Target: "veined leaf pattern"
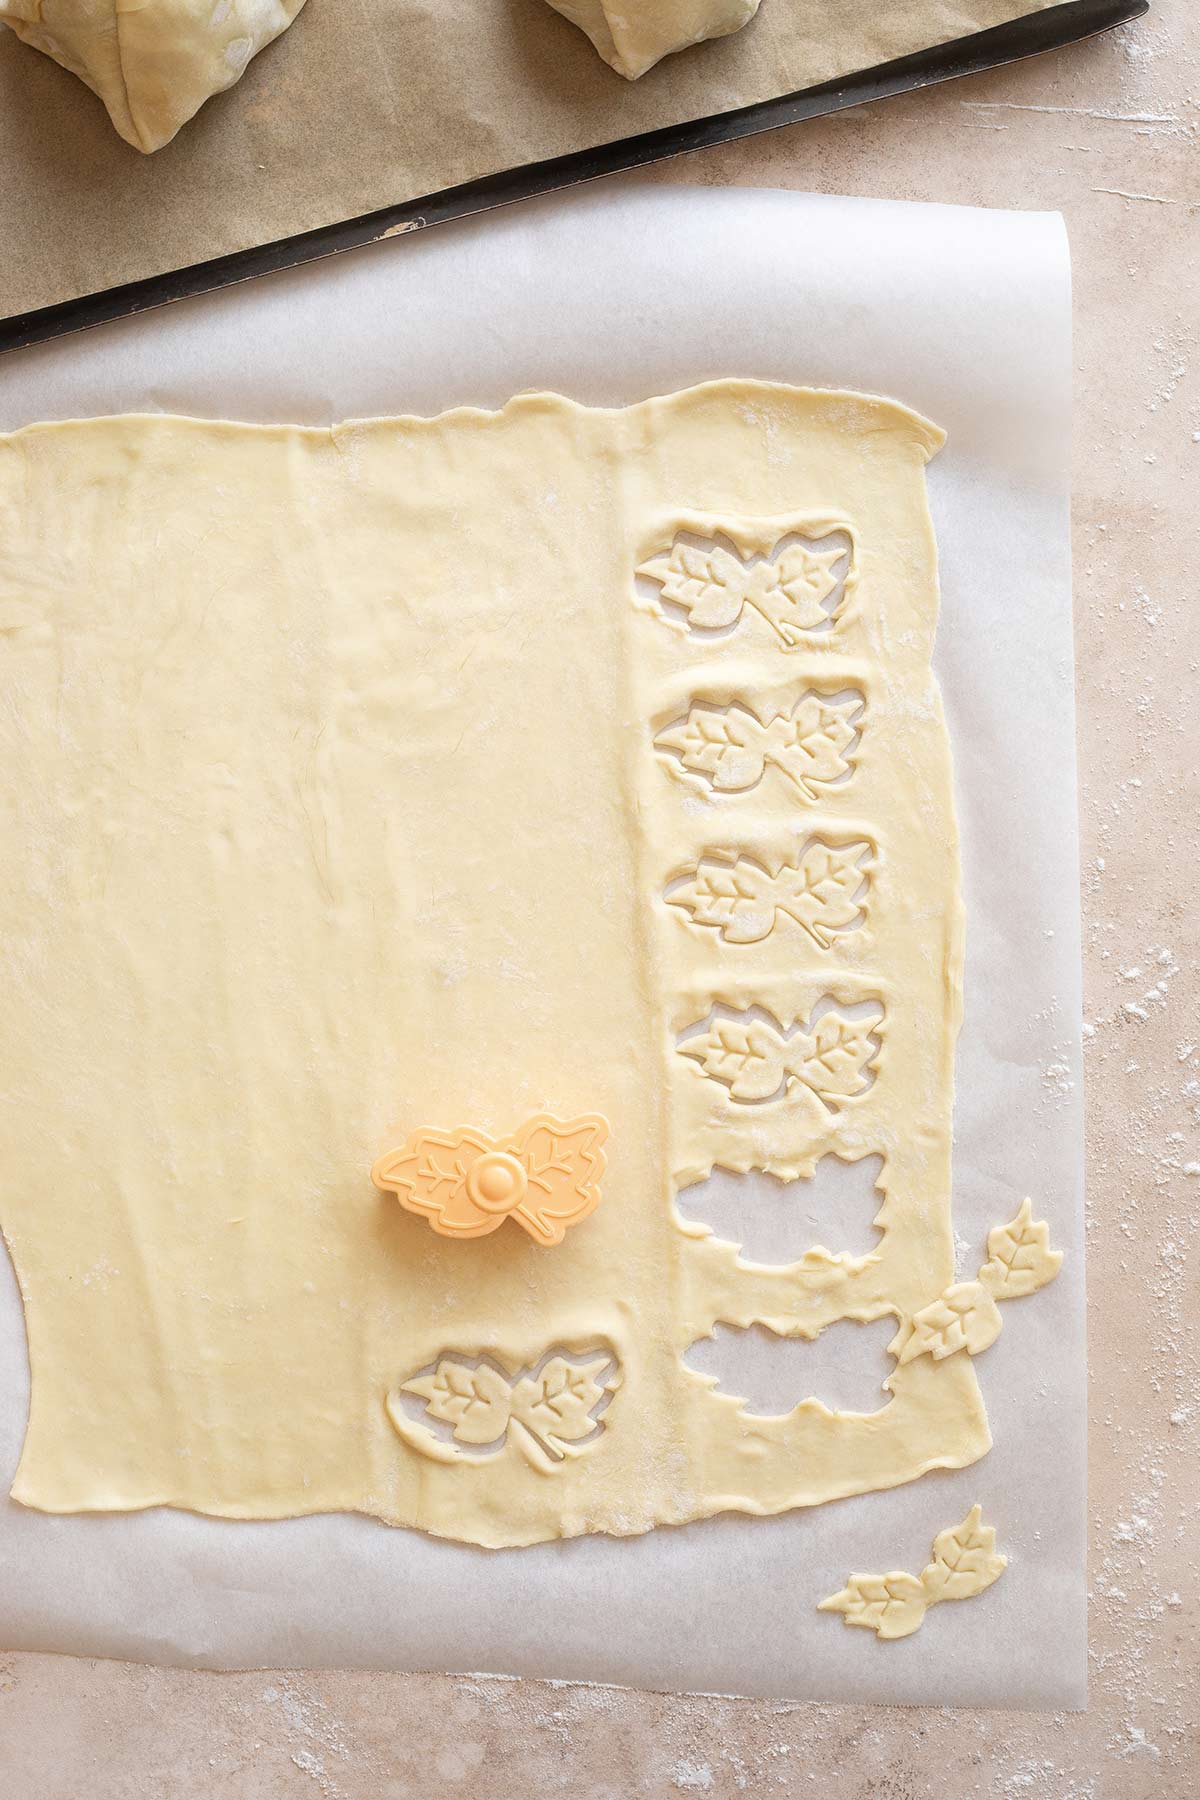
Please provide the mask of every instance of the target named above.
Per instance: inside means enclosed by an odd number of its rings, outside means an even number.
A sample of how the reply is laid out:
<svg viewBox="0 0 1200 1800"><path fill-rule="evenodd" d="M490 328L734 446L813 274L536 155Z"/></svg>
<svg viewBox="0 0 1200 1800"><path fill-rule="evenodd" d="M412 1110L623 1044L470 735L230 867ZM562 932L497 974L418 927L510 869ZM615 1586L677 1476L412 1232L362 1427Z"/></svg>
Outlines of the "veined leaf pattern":
<svg viewBox="0 0 1200 1800"><path fill-rule="evenodd" d="M1033 1221L1030 1198L1026 1198L1014 1219L990 1232L987 1240L988 1260L979 1271L979 1280L997 1300L1022 1297L1036 1291L1055 1278L1062 1264L1062 1252L1050 1250L1048 1225L1043 1221Z"/></svg>
<svg viewBox="0 0 1200 1800"><path fill-rule="evenodd" d="M842 699L826 698L816 693L808 693L802 698L789 717L774 718L768 729L772 742L772 759L801 789L811 792L811 783L828 785L847 773L851 765L845 753L860 733L854 720L864 704L858 693Z"/></svg>
<svg viewBox="0 0 1200 1800"><path fill-rule="evenodd" d="M735 704L726 710L696 702L685 719L662 730L655 739L655 748L676 755L686 771L705 777L717 792L739 792L753 788L762 778L766 760L766 729L752 712Z"/></svg>
<svg viewBox="0 0 1200 1800"><path fill-rule="evenodd" d="M921 1582L929 1602L969 1598L983 1591L997 1580L1007 1565L1007 1559L995 1552L996 1529L981 1524L981 1508L977 1503L959 1524L944 1530L934 1539L932 1560L922 1573Z"/></svg>
<svg viewBox="0 0 1200 1800"><path fill-rule="evenodd" d="M1002 1321L992 1296L978 1281L951 1284L938 1299L913 1315L913 1329L899 1357L901 1365L923 1354L930 1354L936 1362L963 1349L973 1355L989 1347L1001 1331Z"/></svg>
<svg viewBox="0 0 1200 1800"><path fill-rule="evenodd" d="M830 1011L818 1021L811 1042L812 1047L800 1058L794 1052L789 1061L789 1071L821 1097L826 1103L855 1096L870 1086L868 1071L874 1057L873 1038L881 1021L882 1013L865 1020L851 1019L836 1011Z"/></svg>
<svg viewBox="0 0 1200 1800"><path fill-rule="evenodd" d="M425 1416L415 1419L390 1395L386 1407L392 1424L406 1443L436 1461L483 1464L510 1445L541 1472L551 1472L568 1458L585 1452L604 1427L603 1413L620 1380L619 1364L611 1353L601 1350L579 1354L557 1348L544 1360L510 1377L491 1360L470 1361L453 1351L443 1356L435 1367L400 1384L399 1393L414 1395L424 1402ZM451 1441L474 1448L457 1452L443 1434L432 1431L423 1418L451 1427ZM487 1455L474 1453L486 1445Z"/></svg>
<svg viewBox="0 0 1200 1800"><path fill-rule="evenodd" d="M453 1435L461 1442L474 1445L494 1443L505 1435L510 1415L510 1384L497 1370L484 1362L475 1368L444 1358L432 1374L415 1377L402 1385L404 1391L424 1398L430 1417L453 1426Z"/></svg>
<svg viewBox="0 0 1200 1800"><path fill-rule="evenodd" d="M755 595L748 595L749 603L757 606L787 644L799 643L801 631L822 625L832 618L824 604L834 592L840 579L836 567L844 561L850 567L850 550L845 546L826 551L818 551L801 542L794 542L781 551L772 552L774 576L764 580L761 600ZM757 569L770 568L772 563L755 565Z"/></svg>
<svg viewBox="0 0 1200 1800"><path fill-rule="evenodd" d="M592 1415L608 1390L600 1378L611 1366L611 1358L603 1354L585 1364L573 1364L560 1356L552 1358L536 1376L524 1377L512 1389L512 1416L557 1460L575 1453L578 1440L592 1436L599 1421Z"/></svg>
<svg viewBox="0 0 1200 1800"><path fill-rule="evenodd" d="M692 624L702 628L719 629L736 623L748 598L751 571L737 556L718 546L702 551L677 539L669 552L652 558L638 567L637 574L660 583L664 600L686 609Z"/></svg>
<svg viewBox="0 0 1200 1800"><path fill-rule="evenodd" d="M756 1020L747 1021L717 1017L705 1032L686 1039L678 1045L682 1054L699 1061L705 1075L727 1086L733 1099L748 1103L769 1100L781 1094L787 1071L787 1044L777 1031Z"/></svg>
<svg viewBox="0 0 1200 1800"><path fill-rule="evenodd" d="M995 1552L995 1529L981 1524L981 1507L977 1503L959 1524L941 1531L934 1540L932 1558L919 1578L905 1572L892 1572L885 1575L851 1574L846 1587L818 1603L818 1610L842 1613L845 1624L873 1629L881 1639L893 1640L912 1635L922 1624L928 1608L943 1602L967 1599L982 1593L997 1580L1007 1566L1007 1559Z"/></svg>
<svg viewBox="0 0 1200 1800"><path fill-rule="evenodd" d="M780 1025L747 1015L715 1015L705 1030L686 1036L677 1044L680 1053L699 1062L705 1075L728 1087L731 1098L742 1103L759 1103L780 1097L793 1081L807 1088L832 1112L843 1099L854 1097L868 1087L876 1054L875 1039L882 1023L882 1010L864 1019L852 1019L835 1009L823 1014L807 1031L796 1030L786 1035Z"/></svg>
<svg viewBox="0 0 1200 1800"><path fill-rule="evenodd" d="M822 790L845 779L853 770L852 747L860 734L856 718L864 708L861 694L836 699L809 691L798 700L790 713L776 714L765 720L747 706L735 702L727 708L695 701L684 718L662 729L654 739L656 750L676 757L684 770L706 781L718 793L746 792L761 782L768 764L779 770L809 804L818 801Z"/></svg>
<svg viewBox="0 0 1200 1800"><path fill-rule="evenodd" d="M1013 1220L990 1231L988 1239L989 1260L979 1269L977 1280L951 1284L938 1298L914 1314L908 1334L902 1329L891 1346L901 1365L927 1353L937 1361L962 1349L972 1356L991 1346L1004 1324L996 1302L1029 1295L1055 1278L1062 1264L1062 1253L1050 1249L1047 1223L1033 1220L1031 1202L1027 1197Z"/></svg>
<svg viewBox="0 0 1200 1800"><path fill-rule="evenodd" d="M920 1580L902 1570L884 1575L852 1574L845 1588L817 1604L819 1610L841 1612L847 1625L872 1629L883 1639L892 1640L911 1635L922 1624L928 1604Z"/></svg>
<svg viewBox="0 0 1200 1800"><path fill-rule="evenodd" d="M670 549L641 564L635 573L660 584L662 600L686 610L691 627L709 630L725 629L737 623L747 606L758 612L789 649L802 642L807 632L828 627L832 616L824 605L839 584L838 565L850 559L850 548L841 545L824 552L798 540L775 548L769 557L746 558L714 542L711 548L700 548L677 537Z"/></svg>
<svg viewBox="0 0 1200 1800"><path fill-rule="evenodd" d="M688 914L695 925L715 929L727 943L748 944L764 939L774 927L778 906L775 879L760 865L748 857L722 857L713 853L667 890L666 903Z"/></svg>
<svg viewBox="0 0 1200 1800"><path fill-rule="evenodd" d="M727 943L750 944L767 937L780 918L791 918L821 950L829 950L839 935L861 923L866 913L857 897L869 878L864 863L873 846L863 841L837 847L815 837L804 847L796 864L785 864L773 875L752 858L713 852L666 893L667 903L688 913L696 925L716 929Z"/></svg>

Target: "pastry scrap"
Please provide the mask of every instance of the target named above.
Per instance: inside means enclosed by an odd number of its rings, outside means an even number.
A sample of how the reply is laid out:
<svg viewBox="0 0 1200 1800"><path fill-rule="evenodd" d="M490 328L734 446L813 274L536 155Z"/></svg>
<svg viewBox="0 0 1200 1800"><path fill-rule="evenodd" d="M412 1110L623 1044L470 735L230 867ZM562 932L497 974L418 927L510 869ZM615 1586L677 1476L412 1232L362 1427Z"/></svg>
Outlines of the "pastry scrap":
<svg viewBox="0 0 1200 1800"><path fill-rule="evenodd" d="M852 1574L845 1588L818 1603L818 1610L840 1612L846 1625L873 1629L880 1640L894 1640L912 1635L922 1624L929 1606L945 1601L967 1599L982 1593L998 1579L1007 1565L1007 1558L995 1552L995 1529L981 1525L981 1505L975 1504L959 1525L944 1530L934 1539L932 1559L918 1578L899 1570L884 1575Z"/></svg>

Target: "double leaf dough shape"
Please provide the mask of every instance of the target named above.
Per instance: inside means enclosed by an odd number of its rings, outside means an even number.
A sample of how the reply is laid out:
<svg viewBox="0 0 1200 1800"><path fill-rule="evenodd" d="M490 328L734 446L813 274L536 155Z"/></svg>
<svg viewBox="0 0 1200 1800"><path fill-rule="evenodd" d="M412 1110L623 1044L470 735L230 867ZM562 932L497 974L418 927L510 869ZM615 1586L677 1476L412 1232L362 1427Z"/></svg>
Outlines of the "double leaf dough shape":
<svg viewBox="0 0 1200 1800"><path fill-rule="evenodd" d="M837 566L853 556L845 546L820 552L799 541L780 546L768 556L741 557L736 546L699 548L677 539L669 552L642 563L636 573L660 584L662 600L685 610L691 628L714 631L737 625L747 607L766 621L788 649L805 643L807 634L829 626L831 618L825 607L838 585ZM844 582L848 590L854 577L853 562ZM830 521L829 530L846 529L841 521Z"/></svg>
<svg viewBox="0 0 1200 1800"><path fill-rule="evenodd" d="M842 1318L912 1320L955 1280L949 1168L954 1043L961 1007L962 921L948 742L931 662L938 584L923 474L939 431L886 400L732 380L610 411L527 393L501 409L307 429L150 417L64 422L0 437L0 752L13 808L0 884L1 1217L26 1309L33 1398L13 1495L50 1512L169 1505L237 1519L352 1510L481 1545L520 1545L588 1531L631 1534L728 1510L772 1514L974 1463L991 1441L971 1356L899 1360L877 1411L836 1413L807 1398L781 1417L751 1416L682 1361L718 1320L805 1339ZM461 1208L468 1169L538 1113L610 1121L602 1204L545 1256L523 1221L452 1239L384 1201L365 1177L374 1157L420 1125L467 1121L472 1162L444 1140L406 1194L471 1232L487 1223ZM875 1253L762 1268L678 1219L675 1191L721 1167L799 1180L826 1155L867 1156L887 1146ZM873 845L864 929L779 915L765 936L737 944L661 899L674 874L748 855L775 881L809 842ZM676 543L726 552L711 568L724 598L693 595ZM582 1399L620 1373L620 1390L583 1437ZM494 1371L467 1396L444 1364ZM410 1455L396 1410L428 1440Z"/></svg>
<svg viewBox="0 0 1200 1800"><path fill-rule="evenodd" d="M1007 1565L1007 1559L995 1552L995 1530L982 1524L980 1505L973 1506L962 1522L939 1533L933 1543L932 1559L918 1578L899 1570L882 1575L852 1574L843 1590L818 1603L818 1610L840 1612L846 1625L872 1629L882 1641L908 1637L922 1625L927 1609L936 1603L969 1598L983 1592L997 1580Z"/></svg>
<svg viewBox="0 0 1200 1800"><path fill-rule="evenodd" d="M577 1355L556 1350L532 1368L511 1376L492 1362L480 1358L474 1366L458 1357L443 1357L432 1371L411 1377L386 1401L389 1418L403 1440L431 1459L451 1463L485 1465L502 1449L511 1447L541 1473L554 1473L567 1459L581 1456L604 1428L603 1413L621 1378L613 1357L605 1352ZM406 1412L401 1395L414 1395L424 1402L427 1418L449 1427L453 1445ZM487 1455L458 1446L487 1447Z"/></svg>
<svg viewBox="0 0 1200 1800"><path fill-rule="evenodd" d="M761 716L748 705L734 704L724 709L697 702L683 719L658 730L654 747L677 760L681 771L701 779L719 793L740 793L757 787L769 767L779 770L803 801L815 803L826 789L842 784L852 772L858 719L863 707L861 695L838 700L807 692L790 710Z"/></svg>
<svg viewBox="0 0 1200 1800"><path fill-rule="evenodd" d="M990 1347L1001 1331L1002 1321L996 1302L1030 1295L1054 1279L1062 1264L1062 1253L1050 1249L1047 1223L1033 1220L1031 1202L1027 1197L1013 1220L990 1231L987 1242L988 1259L980 1269L977 1280L952 1284L934 1301L919 1310L890 1347L902 1365L927 1354L937 1362L963 1349L972 1356Z"/></svg>
<svg viewBox="0 0 1200 1800"><path fill-rule="evenodd" d="M750 1017L717 1017L705 1028L685 1036L678 1045L682 1054L698 1063L706 1076L726 1087L733 1101L750 1104L778 1099L790 1092L807 1091L830 1111L870 1088L883 1016L876 1010L866 1018L849 1018L834 1008L813 1021L808 1031L796 1028L786 1032L776 1019Z"/></svg>
<svg viewBox="0 0 1200 1800"><path fill-rule="evenodd" d="M863 922L866 910L860 895L869 884L868 862L872 845L862 842L834 846L817 837L804 847L796 863L783 863L773 871L752 857L712 853L667 890L667 903L687 913L696 925L715 929L728 944L752 944L768 936L779 921L791 919L822 950L829 950L839 935Z"/></svg>

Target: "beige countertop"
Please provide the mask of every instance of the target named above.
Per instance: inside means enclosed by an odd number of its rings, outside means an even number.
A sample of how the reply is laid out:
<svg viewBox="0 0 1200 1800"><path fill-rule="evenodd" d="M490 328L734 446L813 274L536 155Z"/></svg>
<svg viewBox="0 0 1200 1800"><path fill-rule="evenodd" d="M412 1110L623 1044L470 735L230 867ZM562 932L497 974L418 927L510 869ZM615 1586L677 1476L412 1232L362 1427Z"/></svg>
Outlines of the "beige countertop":
<svg viewBox="0 0 1200 1800"><path fill-rule="evenodd" d="M497 1679L363 1674L202 1674L38 1656L0 1656L0 1792L14 1800L442 1800L443 1796L624 1800L628 1797L820 1794L822 1799L1189 1800L1200 1791L1200 1282L1200 910L1195 899L1200 704L1200 11L1191 0L1156 0L1149 19L1081 47L941 89L700 153L644 176L1064 211L1074 247L1077 313L1076 584L1088 1119L1092 1702L1087 1714L1057 1715L850 1708L678 1697Z"/></svg>

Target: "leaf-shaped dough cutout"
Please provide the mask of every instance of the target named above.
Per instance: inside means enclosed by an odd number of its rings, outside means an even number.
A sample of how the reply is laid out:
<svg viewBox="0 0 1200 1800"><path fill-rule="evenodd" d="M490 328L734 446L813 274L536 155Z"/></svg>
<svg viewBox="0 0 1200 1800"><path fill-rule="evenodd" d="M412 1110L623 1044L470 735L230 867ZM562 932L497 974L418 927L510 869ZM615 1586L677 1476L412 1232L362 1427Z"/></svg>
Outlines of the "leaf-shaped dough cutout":
<svg viewBox="0 0 1200 1800"><path fill-rule="evenodd" d="M418 1376L402 1384L402 1391L422 1397L430 1417L453 1426L453 1436L463 1443L479 1445L492 1443L504 1436L510 1418L510 1387L504 1376L485 1362L474 1368L443 1358L432 1374Z"/></svg>
<svg viewBox="0 0 1200 1800"><path fill-rule="evenodd" d="M717 930L726 942L745 945L759 941L771 933L780 915L794 920L821 950L829 950L839 934L854 927L865 915L856 897L868 877L862 863L872 848L866 841L837 847L815 838L805 847L797 865L786 864L773 875L753 858L713 851L666 893L666 902L688 913L695 924Z"/></svg>
<svg viewBox="0 0 1200 1800"><path fill-rule="evenodd" d="M574 1363L561 1356L552 1358L537 1375L523 1378L512 1390L512 1417L527 1428L555 1458L569 1454L568 1446L591 1436L599 1421L593 1415L614 1383L597 1379L612 1369L611 1357L602 1355L585 1363Z"/></svg>
<svg viewBox="0 0 1200 1800"><path fill-rule="evenodd" d="M873 848L865 840L837 847L815 837L805 849L798 866L782 868L775 884L780 909L798 922L822 950L831 948L837 935L854 927L865 915L857 897L868 876L863 864Z"/></svg>
<svg viewBox="0 0 1200 1800"><path fill-rule="evenodd" d="M1002 1319L992 1295L979 1281L970 1281L950 1285L939 1298L913 1315L913 1329L897 1359L903 1364L927 1353L938 1361L963 1349L973 1355L989 1347L1001 1331Z"/></svg>
<svg viewBox="0 0 1200 1800"><path fill-rule="evenodd" d="M655 738L655 748L675 754L687 771L706 777L717 791L736 792L751 788L761 779L764 768L763 742L764 729L751 713L733 705L726 712L695 704L684 721L662 730Z"/></svg>
<svg viewBox="0 0 1200 1800"><path fill-rule="evenodd" d="M871 1086L869 1072L875 1053L872 1040L882 1021L881 1013L862 1019L850 1019L835 1009L822 1015L809 1038L799 1037L790 1042L787 1049L787 1070L813 1090L827 1105L840 1098L851 1098Z"/></svg>
<svg viewBox="0 0 1200 1800"><path fill-rule="evenodd" d="M857 692L835 701L809 692L797 702L791 713L776 714L765 724L751 709L734 701L727 708L695 701L685 718L660 730L654 740L656 749L676 756L686 771L706 779L717 792L736 793L753 788L762 778L767 762L777 767L807 802L816 802L822 788L846 779L854 768L850 750L860 733L857 719L865 703Z"/></svg>
<svg viewBox="0 0 1200 1800"><path fill-rule="evenodd" d="M782 551L775 562L757 565L750 573L760 579L752 582L746 597L773 626L786 644L793 645L801 641L803 632L829 624L829 616L823 604L839 583L835 567L849 554L844 547L818 553L802 543L794 543Z"/></svg>
<svg viewBox="0 0 1200 1800"><path fill-rule="evenodd" d="M709 857L666 896L667 903L689 913L695 924L716 929L725 941L737 944L755 943L771 933L777 910L776 883L763 867L748 858L737 857L721 862Z"/></svg>
<svg viewBox="0 0 1200 1800"><path fill-rule="evenodd" d="M841 1612L846 1624L874 1630L881 1639L893 1640L909 1636L920 1627L925 1616L927 1601L922 1582L907 1572L895 1571L885 1575L851 1574L846 1588L818 1603L818 1610Z"/></svg>
<svg viewBox="0 0 1200 1800"><path fill-rule="evenodd" d="M812 776L828 781L842 772L844 765L843 754L859 733L853 718L862 710L863 700L857 692L842 700L832 700L811 692L802 699L787 722L789 726L788 743L803 754Z"/></svg>
<svg viewBox="0 0 1200 1800"><path fill-rule="evenodd" d="M834 1009L823 1014L809 1033L794 1030L789 1037L777 1024L767 1024L747 1014L732 1018L720 1014L704 1029L679 1041L679 1052L700 1062L705 1074L727 1086L733 1099L747 1104L779 1098L787 1076L809 1088L832 1112L840 1099L852 1097L870 1086L875 1053L873 1039L882 1025L882 1010L861 1019L851 1019Z"/></svg>
<svg viewBox="0 0 1200 1800"><path fill-rule="evenodd" d="M760 1021L717 1017L707 1030L684 1040L678 1046L681 1053L700 1062L705 1075L726 1085L733 1099L745 1102L763 1101L775 1097L783 1085L787 1047L779 1035Z"/></svg>
<svg viewBox="0 0 1200 1800"><path fill-rule="evenodd" d="M864 704L858 694L841 701L830 701L817 694L807 694L790 714L774 719L766 729L768 755L808 798L817 799L819 787L840 781L851 769L848 752L859 732L853 720Z"/></svg>
<svg viewBox="0 0 1200 1800"><path fill-rule="evenodd" d="M507 1450L517 1452L541 1473L554 1473L568 1459L589 1453L603 1432L608 1401L622 1381L618 1356L609 1349L574 1350L557 1346L546 1353L545 1362L507 1373L485 1358L472 1365L457 1351L446 1351L432 1372L417 1374L384 1399L389 1422L406 1445L437 1463L483 1467ZM452 1426L452 1439L463 1445L482 1447L482 1451L455 1448L453 1441L430 1428L429 1419ZM423 1400L426 1410L418 1419L399 1399L405 1393Z"/></svg>
<svg viewBox="0 0 1200 1800"><path fill-rule="evenodd" d="M929 1603L969 1598L983 1591L997 1580L1007 1565L1007 1558L995 1552L996 1529L981 1524L981 1507L976 1503L959 1525L942 1530L934 1540L932 1559L922 1573L921 1582Z"/></svg>
<svg viewBox="0 0 1200 1800"><path fill-rule="evenodd" d="M1007 1566L1007 1559L995 1552L995 1530L981 1524L981 1507L976 1503L959 1525L942 1530L934 1540L932 1558L919 1579L901 1571L879 1576L852 1574L845 1589L818 1603L818 1610L842 1612L846 1623L865 1626L877 1631L880 1638L894 1639L909 1635L921 1625L927 1608L942 1602L972 1598L993 1584Z"/></svg>
<svg viewBox="0 0 1200 1800"><path fill-rule="evenodd" d="M992 1229L987 1239L988 1261L979 1269L979 1279L996 1299L1023 1297L1036 1291L1056 1278L1062 1263L1062 1253L1049 1248L1049 1226L1043 1221L1033 1221L1030 1198L1025 1198L1016 1216L1008 1224Z"/></svg>
<svg viewBox="0 0 1200 1800"><path fill-rule="evenodd" d="M726 628L736 623L747 605L757 611L789 648L802 642L807 632L828 626L832 616L824 604L839 584L838 565L853 554L844 544L822 551L805 542L777 544L770 557L752 556L745 560L714 542L708 549L676 539L669 551L658 554L637 567L636 574L660 583L662 600L686 610L691 626L709 630Z"/></svg>
<svg viewBox="0 0 1200 1800"><path fill-rule="evenodd" d="M737 622L745 601L749 572L738 558L718 546L703 550L677 540L668 554L655 557L638 567L637 574L660 582L663 600L685 608L692 625L707 629L723 628Z"/></svg>

